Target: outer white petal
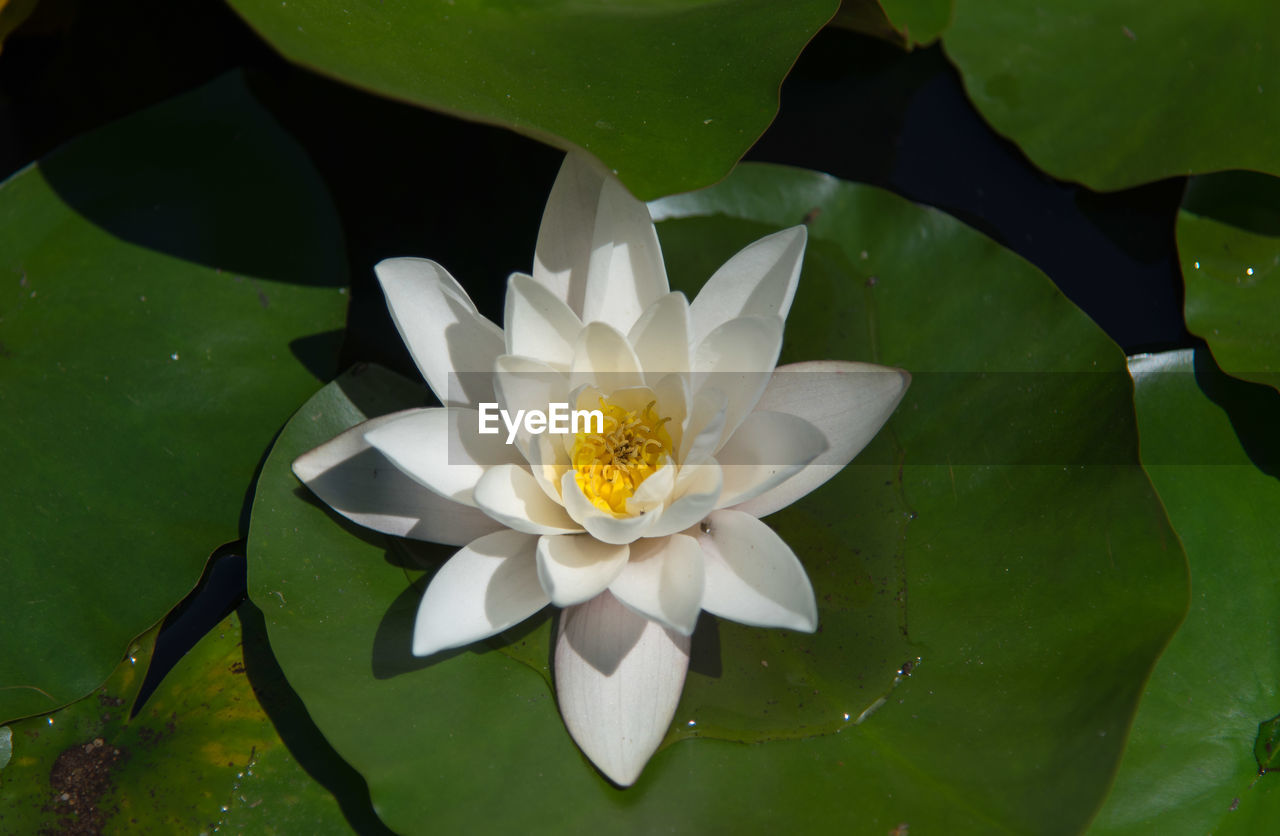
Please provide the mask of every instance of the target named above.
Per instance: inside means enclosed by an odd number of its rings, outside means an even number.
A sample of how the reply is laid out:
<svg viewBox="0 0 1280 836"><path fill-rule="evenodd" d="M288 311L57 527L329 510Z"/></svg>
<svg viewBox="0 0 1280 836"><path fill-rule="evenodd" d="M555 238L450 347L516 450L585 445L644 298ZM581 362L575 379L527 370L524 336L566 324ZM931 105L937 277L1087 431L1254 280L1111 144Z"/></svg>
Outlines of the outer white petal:
<svg viewBox="0 0 1280 836"><path fill-rule="evenodd" d="M807 237L807 227L797 226L764 237L747 246L728 261L708 280L691 304L690 312L695 345L726 321L743 316L777 316L785 320L794 297Z"/></svg>
<svg viewBox="0 0 1280 836"><path fill-rule="evenodd" d="M784 627L812 633L817 628L817 608L812 587L806 573L789 546L771 529L753 516L734 510L722 510L711 513L704 524L699 541L703 551L706 582L702 608L716 615L753 626Z"/></svg>
<svg viewBox="0 0 1280 836"><path fill-rule="evenodd" d="M553 604L564 607L582 603L603 592L626 566L630 549L628 545L614 545L603 543L589 535L577 534L540 537L537 549L537 564L539 580Z"/></svg>
<svg viewBox="0 0 1280 836"><path fill-rule="evenodd" d="M519 465L508 464L489 468L474 487L474 501L477 507L495 520L515 530L530 534L547 535L579 532L583 529L571 519L560 504L548 497L528 470Z"/></svg>
<svg viewBox="0 0 1280 836"><path fill-rule="evenodd" d="M597 508L586 498L576 480L574 471L570 470L562 476L561 491L565 506L570 516L584 527L589 534L605 543L616 544L626 544L646 535L660 517L660 511L654 511L629 517L616 517Z"/></svg>
<svg viewBox="0 0 1280 836"><path fill-rule="evenodd" d="M887 420L902 398L910 382L910 375L904 370L863 363L832 361L819 361L786 365L777 370L757 405L757 409L791 413L801 417L819 429L827 439L828 449L797 474L778 485L735 507L760 518L791 504L831 478L869 443Z"/></svg>
<svg viewBox="0 0 1280 836"><path fill-rule="evenodd" d="M748 416L716 455L723 472L723 487L717 507L733 506L757 496L792 477L827 449L828 443L824 434L816 427L804 419L788 413L756 410Z"/></svg>
<svg viewBox="0 0 1280 836"><path fill-rule="evenodd" d="M602 184L592 234L592 246L583 304L582 318L584 322L604 321L625 334L648 307L670 290L656 231L646 205L634 198L616 178L608 175Z"/></svg>
<svg viewBox="0 0 1280 836"><path fill-rule="evenodd" d="M722 480L721 470L715 459L704 459L701 463L683 465L677 477L674 500L664 507L659 518L645 536L652 538L661 537L683 531L703 520L716 506L721 492Z"/></svg>
<svg viewBox="0 0 1280 836"><path fill-rule="evenodd" d="M411 479L364 440L364 433L420 410L409 410L369 420L350 429L298 458L293 464L293 471L315 494L337 512L360 525L392 535L452 545L463 545L478 537L499 529L500 525L476 509L446 499Z"/></svg>
<svg viewBox="0 0 1280 836"><path fill-rule="evenodd" d="M578 315L582 313L600 195L607 173L602 165L584 155L571 153L566 156L550 193L538 234L532 278L562 300Z"/></svg>
<svg viewBox="0 0 1280 836"><path fill-rule="evenodd" d="M559 297L527 275L516 273L509 278L505 305L504 323L507 353L536 359L558 368L567 369L572 360L574 346L583 325L580 319Z"/></svg>
<svg viewBox="0 0 1280 836"><path fill-rule="evenodd" d="M638 540L631 545L630 557L622 571L608 589L624 604L641 614L657 621L683 635L691 635L696 625L704 593L704 573L702 550L694 538L679 533L669 537Z"/></svg>
<svg viewBox="0 0 1280 836"><path fill-rule="evenodd" d="M607 394L616 389L643 386L644 380L638 358L625 337L610 325L600 322L591 322L580 332L573 356L570 378L570 386L575 389L583 385L595 386Z"/></svg>
<svg viewBox="0 0 1280 836"><path fill-rule="evenodd" d="M479 314L464 290L443 267L433 261L417 258L394 258L381 261L374 269L383 289L392 318L419 369L434 393L444 405L468 406L490 399L492 391L491 375L494 360L505 351L502 330Z"/></svg>
<svg viewBox="0 0 1280 836"><path fill-rule="evenodd" d="M413 654L424 656L446 649L459 647L490 636L518 623L550 602L537 579L535 552L537 537L505 530L483 536L463 548L444 564L432 579L418 609L413 638Z"/></svg>
<svg viewBox="0 0 1280 836"><path fill-rule="evenodd" d="M367 430L364 435L365 440L389 459L398 468L416 481L446 498L474 507L473 492L476 484L487 469L495 465L517 463L523 460L516 448L503 443L501 435L483 435L478 432L479 415L476 410L450 407L414 411Z"/></svg>
<svg viewBox="0 0 1280 836"><path fill-rule="evenodd" d="M727 400L724 431L721 440L721 445L753 409L771 378L782 344L782 320L776 317L743 317L725 323L717 328L699 344L695 356L694 392L713 387L723 392Z"/></svg>
<svg viewBox="0 0 1280 836"><path fill-rule="evenodd" d="M689 305L682 292L672 292L660 298L648 308L630 330L627 338L634 347L646 380L651 385L656 385L661 378L672 373L687 374L691 368L690 341L690 322Z"/></svg>
<svg viewBox="0 0 1280 836"><path fill-rule="evenodd" d="M588 602L565 610L559 620L554 662L557 699L567 729L587 757L613 782L624 787L633 784L662 740L674 716L688 668L690 639L632 612L606 592Z"/></svg>

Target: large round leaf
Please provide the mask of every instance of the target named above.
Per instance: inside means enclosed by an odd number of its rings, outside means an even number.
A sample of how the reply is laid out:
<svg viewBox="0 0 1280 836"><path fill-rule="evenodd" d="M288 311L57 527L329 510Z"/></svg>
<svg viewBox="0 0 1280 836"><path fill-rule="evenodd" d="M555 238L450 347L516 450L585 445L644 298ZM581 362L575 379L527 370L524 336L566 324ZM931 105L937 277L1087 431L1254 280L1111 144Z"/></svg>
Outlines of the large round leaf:
<svg viewBox="0 0 1280 836"><path fill-rule="evenodd" d="M1186 288L1185 307L1187 327L1208 342L1216 360L1229 374L1280 388L1280 179L1250 172L1230 172L1194 178L1190 180L1177 224L1178 251Z"/></svg>
<svg viewBox="0 0 1280 836"><path fill-rule="evenodd" d="M0 772L0 829L14 833L59 832L119 832L157 834L232 831L263 834L348 833L352 831L336 799L291 755L257 697L277 700L288 689L270 663L264 636L242 631L241 618L233 613L184 656L142 706L135 705L156 637L154 630L139 640L106 683L90 696L59 711L12 724L13 762ZM364 792L359 777L346 768L346 778L357 796ZM260 616L249 603L241 608L249 620L260 623ZM380 824L368 813L366 833L378 832Z"/></svg>
<svg viewBox="0 0 1280 836"><path fill-rule="evenodd" d="M1167 177L1232 168L1248 168L1280 175L1280 42L1280 5L1270 0L1167 0L1081 0L1052 3L1018 0L997 3L955 0L951 24L942 36L946 52L959 69L971 100L996 130L1014 140L1039 167L1056 177L1078 181L1098 190L1115 190ZM889 2L890 17L898 3Z"/></svg>
<svg viewBox="0 0 1280 836"><path fill-rule="evenodd" d="M778 110L778 87L808 39L836 12L836 0L752 0L728 4L711 0L646 0L642 2L498 2L422 3L411 0L317 0L289 3L271 0L230 0L231 5L283 54L298 63L381 94L475 120L504 126L567 150L582 148L604 161L635 194L645 199L704 186L722 178L768 126Z"/></svg>
<svg viewBox="0 0 1280 836"><path fill-rule="evenodd" d="M278 424L316 384L303 361L317 361L320 375L332 361L316 332L341 327L345 310L343 250L334 212L306 157L232 77L102 129L64 147L0 185L0 415L0 451L6 475L0 483L0 517L5 529L4 581L0 586L0 720L45 711L79 698L104 681L129 640L154 623L194 585L212 548L236 537L246 490Z"/></svg>
<svg viewBox="0 0 1280 836"><path fill-rule="evenodd" d="M1261 767L1276 768L1273 720L1280 711L1280 582L1275 567L1280 548L1280 480L1280 448L1273 429L1280 423L1280 396L1271 389L1226 377L1205 353L1187 350L1131 359L1136 388L1142 457L1186 551L1191 568L1192 604L1189 614L1158 663L1145 691L1114 788L1091 831L1099 835L1257 834L1271 832L1280 811L1280 775L1259 774Z"/></svg>
<svg viewBox="0 0 1280 836"><path fill-rule="evenodd" d="M876 360L909 368L916 379L895 416L858 465L768 522L796 549L815 583L822 627L816 636L797 637L704 619L693 643L713 646L701 666L696 660L675 723L713 717L706 739L678 741L659 751L633 789L615 790L578 754L563 729L545 679L547 626L538 620L490 642L422 661L409 656L409 629L423 584L417 569L437 565L448 549L413 549L339 521L288 472L294 457L366 417L422 402L422 392L373 369L344 377L306 403L282 433L260 479L250 531L250 595L261 604L280 664L330 742L368 779L377 810L394 829L414 833L484 827L499 831L556 832L602 826L638 831L803 830L882 834L898 826L943 833L1072 832L1082 827L1103 796L1146 673L1186 608L1186 563L1138 460L1131 391L1122 354L1032 266L954 220L878 190L796 170L743 165L721 187L655 205L672 280L689 292L738 247L766 231L810 218L812 237L784 348L785 357ZM762 633L775 648L745 669L737 663ZM836 716L810 727L797 695ZM746 747L727 738L770 741Z"/></svg>

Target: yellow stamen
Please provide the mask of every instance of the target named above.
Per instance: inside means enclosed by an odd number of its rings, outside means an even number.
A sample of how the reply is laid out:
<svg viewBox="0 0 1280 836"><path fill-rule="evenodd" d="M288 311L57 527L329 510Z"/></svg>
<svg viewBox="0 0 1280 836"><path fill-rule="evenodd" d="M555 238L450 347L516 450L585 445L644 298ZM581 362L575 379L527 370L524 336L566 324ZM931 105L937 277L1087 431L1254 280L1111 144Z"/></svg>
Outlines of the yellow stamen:
<svg viewBox="0 0 1280 836"><path fill-rule="evenodd" d="M576 480L586 497L599 509L617 515L625 515L627 501L643 481L663 466L663 460L671 454L672 441L664 426L671 419L659 417L655 410L656 400L640 410L627 410L600 397L599 401L604 417L603 433L576 433L571 455Z"/></svg>

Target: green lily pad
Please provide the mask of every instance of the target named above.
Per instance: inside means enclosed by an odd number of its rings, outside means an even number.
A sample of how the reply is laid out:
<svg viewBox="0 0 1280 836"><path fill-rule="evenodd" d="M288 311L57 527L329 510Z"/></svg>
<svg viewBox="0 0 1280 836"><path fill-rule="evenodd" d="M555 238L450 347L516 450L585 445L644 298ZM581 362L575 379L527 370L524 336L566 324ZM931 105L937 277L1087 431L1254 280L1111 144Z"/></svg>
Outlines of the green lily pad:
<svg viewBox="0 0 1280 836"><path fill-rule="evenodd" d="M322 73L387 96L462 117L506 127L566 150L582 148L604 161L637 196L646 199L705 186L725 176L777 115L779 86L803 47L837 10L837 0L751 0L729 4L707 0L649 0L640 3L592 2L476 2L420 3L403 0L319 0L285 3L274 0L229 0L232 7L287 58Z"/></svg>
<svg viewBox="0 0 1280 836"><path fill-rule="evenodd" d="M909 42L916 45L928 45L937 40L950 24L953 8L953 0L877 0L891 24Z"/></svg>
<svg viewBox="0 0 1280 836"><path fill-rule="evenodd" d="M1078 832L1101 802L1146 674L1186 609L1186 561L1138 460L1131 390L1122 353L1034 267L951 218L876 189L792 169L744 164L720 187L654 204L672 282L689 292L738 247L765 232L809 218L812 236L784 347L784 359L857 359L900 365L916 374L911 390L881 437L837 479L768 520L799 554L817 590L821 631L810 637L704 620L695 636L695 662L676 717L677 729L631 790L612 788L577 752L561 724L545 674L548 624L536 621L492 641L424 661L409 655L409 631L424 577L450 550L409 547L342 522L301 487L288 469L294 457L366 417L421 401L422 393L373 368L345 376L309 400L282 432L259 480L250 531L250 596L261 605L280 665L332 745L365 776L380 816L402 833L466 829L481 809L485 826L500 831L559 832L603 825L635 832L776 829L881 834L898 827L945 833ZM691 717L703 739L678 740Z"/></svg>
<svg viewBox="0 0 1280 836"><path fill-rule="evenodd" d="M316 333L341 327L345 311L343 250L334 212L306 156L253 100L238 77L230 77L76 140L0 184L0 453L8 476L0 484L0 517L6 530L4 583L0 587L0 720L44 712L78 699L106 680L129 641L156 622L195 585L211 549L237 537L244 496L276 426L316 384L303 359L328 376L333 343Z"/></svg>
<svg viewBox="0 0 1280 836"><path fill-rule="evenodd" d="M1186 288L1185 313L1188 329L1207 340L1217 362L1231 375L1280 388L1280 179L1251 172L1229 172L1193 178L1189 183L1177 224L1177 243Z"/></svg>
<svg viewBox="0 0 1280 836"><path fill-rule="evenodd" d="M156 629L141 638L105 684L88 697L50 715L31 718L12 724L14 759L0 774L0 829L13 833L68 832L191 833L225 830L250 833L352 833L336 798L311 776L287 748L257 698L275 699L286 686L277 671L259 661L267 649L260 628L255 641L242 628L240 617L233 613L189 651L142 706L134 706L156 638ZM347 768L346 779L358 794L364 790L359 778ZM251 605L246 605L247 618L261 620ZM381 829L370 813L374 831Z"/></svg>
<svg viewBox="0 0 1280 836"><path fill-rule="evenodd" d="M1280 174L1280 7L1271 0L1235 0L1220 4L1197 0L1085 0L1044 4L1027 0L996 3L956 0L950 25L943 34L944 49L960 71L969 97L994 129L1016 142L1035 164L1055 177L1077 181L1099 190L1116 190L1172 176L1239 168ZM886 4L893 18L894 2Z"/></svg>
<svg viewBox="0 0 1280 836"><path fill-rule="evenodd" d="M1113 790L1090 832L1098 835L1270 833L1280 809L1280 775L1262 774L1270 722L1280 710L1280 638L1275 630L1280 611L1275 565L1280 549L1280 483L1277 479L1280 451L1273 429L1280 420L1280 396L1271 389L1226 377L1205 352L1186 350L1132 359L1143 459L1190 561L1192 598L1190 613L1157 664L1143 696Z"/></svg>

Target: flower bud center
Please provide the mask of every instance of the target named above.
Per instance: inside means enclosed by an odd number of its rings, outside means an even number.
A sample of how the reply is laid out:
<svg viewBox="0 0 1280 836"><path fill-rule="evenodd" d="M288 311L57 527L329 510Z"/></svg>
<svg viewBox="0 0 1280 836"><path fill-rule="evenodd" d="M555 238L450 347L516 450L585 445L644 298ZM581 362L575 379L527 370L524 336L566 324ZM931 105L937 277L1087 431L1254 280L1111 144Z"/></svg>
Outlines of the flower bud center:
<svg viewBox="0 0 1280 836"><path fill-rule="evenodd" d="M626 505L642 482L668 462L672 447L672 441L664 426L669 419L660 417L655 409L656 401L639 410L628 410L601 397L599 401L604 417L602 433L576 433L571 455L576 480L586 497L600 510L619 515L626 514Z"/></svg>

